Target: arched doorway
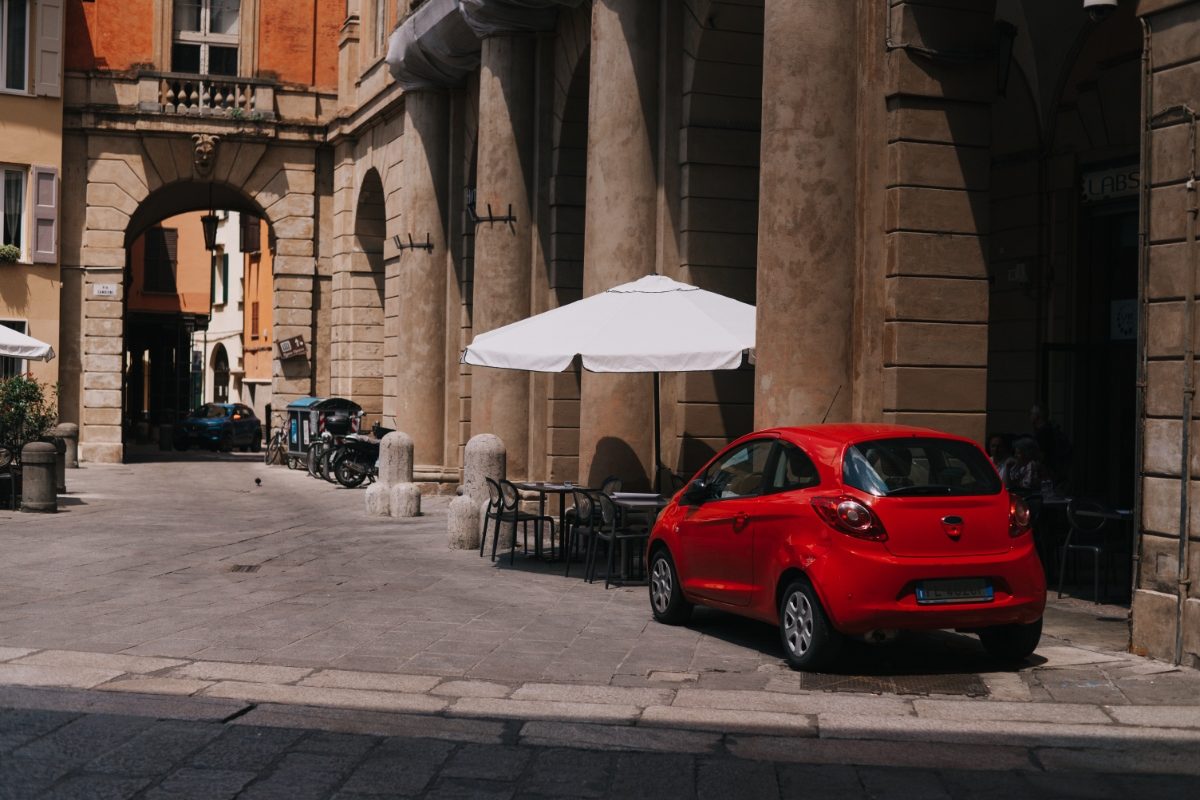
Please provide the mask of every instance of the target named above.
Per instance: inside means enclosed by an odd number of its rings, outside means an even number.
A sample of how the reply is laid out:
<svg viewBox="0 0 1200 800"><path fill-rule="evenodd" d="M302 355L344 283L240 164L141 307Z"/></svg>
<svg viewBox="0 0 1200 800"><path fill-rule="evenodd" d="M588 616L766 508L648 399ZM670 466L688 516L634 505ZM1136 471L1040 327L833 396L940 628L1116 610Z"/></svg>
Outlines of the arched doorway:
<svg viewBox="0 0 1200 800"><path fill-rule="evenodd" d="M384 302L385 288L384 243L386 221L384 185L378 170L369 168L359 182L348 256L334 275L332 285L331 389L334 395L348 398L358 403L368 417L379 417L384 411Z"/></svg>
<svg viewBox="0 0 1200 800"><path fill-rule="evenodd" d="M128 427L126 415L127 377L143 360L126 355L128 249L150 228L170 216L213 209L235 211L262 220L265 306L260 306L259 334L266 334L264 352L271 363L267 377L276 409L313 390L317 320L312 302L320 235L315 219L318 163L315 144L283 145L232 127L226 134L148 134L120 131L88 134L70 168L79 181L76 203L66 202L63 222L64 242L77 241L79 274L71 277L70 292L78 301L64 305L63 330L79 330L78 344L64 348L63 360L80 365L64 386L61 402L67 416L80 421L80 458L86 461L117 462L123 460ZM184 346L182 358L175 358L174 368L189 376L191 355ZM179 404L192 390L183 379ZM279 347L285 341L292 345L284 358Z"/></svg>

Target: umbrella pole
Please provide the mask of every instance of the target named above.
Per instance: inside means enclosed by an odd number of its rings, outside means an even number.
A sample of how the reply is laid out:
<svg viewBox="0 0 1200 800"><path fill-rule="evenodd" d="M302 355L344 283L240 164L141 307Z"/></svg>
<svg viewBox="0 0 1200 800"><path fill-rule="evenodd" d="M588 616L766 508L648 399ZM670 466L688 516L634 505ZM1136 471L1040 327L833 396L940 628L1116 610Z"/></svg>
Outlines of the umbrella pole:
<svg viewBox="0 0 1200 800"><path fill-rule="evenodd" d="M654 428L653 454L654 458L653 474L651 478L651 487L653 491L659 491L658 478L662 466L660 449L661 435L660 402L660 385L661 373L656 371L653 380Z"/></svg>

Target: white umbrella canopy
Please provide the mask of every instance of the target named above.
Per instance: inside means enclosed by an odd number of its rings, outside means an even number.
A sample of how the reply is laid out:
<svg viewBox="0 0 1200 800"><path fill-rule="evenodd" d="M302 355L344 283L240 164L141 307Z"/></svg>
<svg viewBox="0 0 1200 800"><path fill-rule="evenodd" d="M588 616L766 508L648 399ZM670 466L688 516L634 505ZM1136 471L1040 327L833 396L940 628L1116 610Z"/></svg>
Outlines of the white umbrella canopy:
<svg viewBox="0 0 1200 800"><path fill-rule="evenodd" d="M655 484L662 465L659 452L660 442L659 373L737 369L746 357L754 361L756 307L659 275L652 275L476 336L460 357L462 362L477 366L545 372L565 371L578 356L584 369L595 372L654 373L653 433Z"/></svg>
<svg viewBox="0 0 1200 800"><path fill-rule="evenodd" d="M52 346L3 325L0 325L0 356L13 357L24 359L51 361L55 355Z"/></svg>
<svg viewBox="0 0 1200 800"><path fill-rule="evenodd" d="M651 275L526 319L476 336L462 354L462 361L470 365L555 373L567 369L577 355L588 371L633 373L699 371L739 368L745 354L752 359L755 342L755 306L658 275Z"/></svg>

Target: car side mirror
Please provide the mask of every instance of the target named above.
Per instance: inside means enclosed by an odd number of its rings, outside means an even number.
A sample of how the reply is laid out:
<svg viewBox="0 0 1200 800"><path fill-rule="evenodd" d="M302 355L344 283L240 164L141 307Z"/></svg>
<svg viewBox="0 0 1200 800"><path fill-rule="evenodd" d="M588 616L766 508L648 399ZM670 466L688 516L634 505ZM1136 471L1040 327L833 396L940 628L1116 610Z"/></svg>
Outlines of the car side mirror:
<svg viewBox="0 0 1200 800"><path fill-rule="evenodd" d="M708 484L702 479L698 478L689 484L683 494L683 499L690 505L699 505L711 499L711 490Z"/></svg>

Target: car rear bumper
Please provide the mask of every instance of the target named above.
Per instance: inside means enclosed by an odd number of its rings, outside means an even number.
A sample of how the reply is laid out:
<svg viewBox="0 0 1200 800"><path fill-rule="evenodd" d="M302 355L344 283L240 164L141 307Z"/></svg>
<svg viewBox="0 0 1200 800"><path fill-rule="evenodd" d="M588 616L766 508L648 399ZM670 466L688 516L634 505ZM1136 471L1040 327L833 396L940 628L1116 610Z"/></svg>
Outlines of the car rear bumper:
<svg viewBox="0 0 1200 800"><path fill-rule="evenodd" d="M1004 554L952 559L905 558L892 556L881 548L878 552L832 550L809 571L834 626L843 633L858 634L881 629L915 630L920 629L971 629L1013 623L1031 623L1042 617L1046 600L1046 583L1043 569L1030 536L1025 536L1018 547ZM922 604L917 601L916 588L919 581L950 578L986 578L993 587L994 598L987 602L958 602L939 604Z"/></svg>

